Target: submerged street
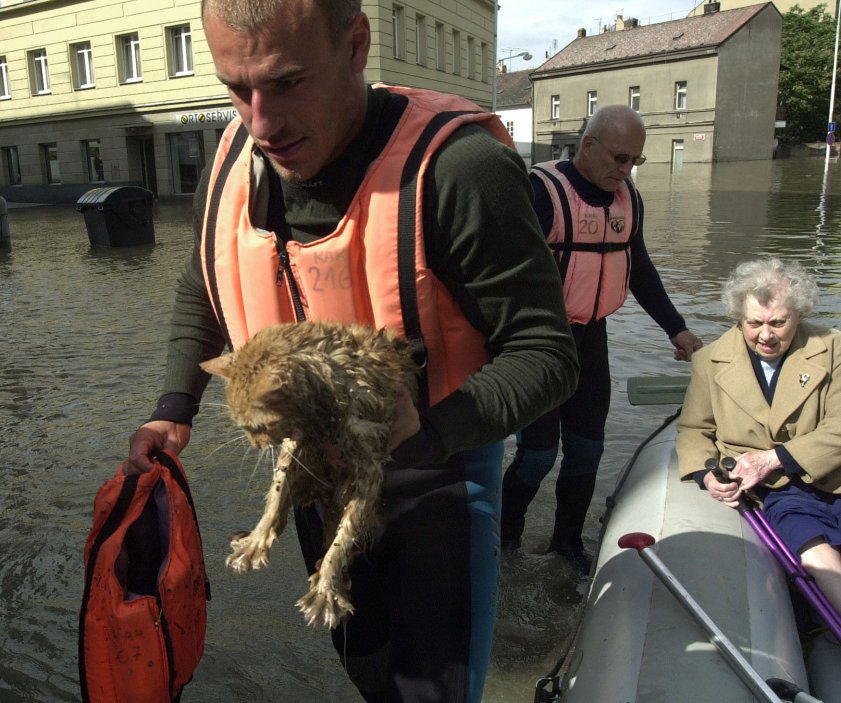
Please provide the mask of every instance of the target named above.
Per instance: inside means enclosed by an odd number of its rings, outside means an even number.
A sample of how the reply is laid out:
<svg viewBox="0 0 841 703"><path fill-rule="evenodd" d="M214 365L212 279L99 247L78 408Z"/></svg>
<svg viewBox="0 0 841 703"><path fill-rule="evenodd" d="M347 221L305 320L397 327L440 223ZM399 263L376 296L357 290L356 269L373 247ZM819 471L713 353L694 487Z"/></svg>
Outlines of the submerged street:
<svg viewBox="0 0 841 703"><path fill-rule="evenodd" d="M153 409L162 375L173 283L193 243L188 199L155 205L156 245L122 249L91 249L82 217L72 205L10 209L11 251L0 251L0 320L4 321L0 361L0 585L0 701L78 701L76 659L78 612L82 591L82 550L91 522L93 498L102 481L112 476L127 452L129 436ZM194 492L212 588L205 656L182 702L275 701L280 690L285 700L357 700L325 633L307 628L294 603L305 589L305 570L291 527L273 548L271 569L242 577L224 568L228 533L251 526L261 510L270 470L239 442L222 403L221 384L213 381L182 459ZM841 164L816 157L786 160L684 165L674 173L663 163L638 167L635 181L645 201L645 240L669 294L693 331L708 343L729 326L718 299L721 281L740 260L764 254L795 258L818 278L823 296L815 322L832 327L841 321ZM490 703L531 701L536 680L548 673L571 632L575 607L587 588L557 557L543 555L550 533L554 500L550 476L530 509L522 552L504 559L494 653L484 700ZM628 406L625 380L638 375L687 374L690 366L673 361L669 341L632 299L609 320L613 393L606 448L586 535L588 549L596 551L603 502L632 451L675 407Z"/></svg>

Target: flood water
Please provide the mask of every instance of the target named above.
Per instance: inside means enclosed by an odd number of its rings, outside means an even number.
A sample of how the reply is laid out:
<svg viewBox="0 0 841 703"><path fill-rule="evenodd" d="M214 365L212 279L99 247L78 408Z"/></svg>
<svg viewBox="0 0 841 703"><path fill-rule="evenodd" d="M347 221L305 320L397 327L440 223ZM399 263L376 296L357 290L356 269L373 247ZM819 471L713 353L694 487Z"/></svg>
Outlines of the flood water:
<svg viewBox="0 0 841 703"><path fill-rule="evenodd" d="M83 585L82 549L91 521L92 499L103 480L113 475L126 452L130 433L150 414L158 394L174 279L192 244L188 203L155 206L157 245L125 250L91 250L82 216L71 205L10 210L12 249L0 256L0 703L78 701L77 642L78 611ZM325 633L307 628L293 603L306 589L304 567L291 526L273 548L271 569L242 577L224 569L228 533L252 526L260 514L270 472L237 444L226 444L235 435L222 406L221 384L212 383L183 461L192 482L212 588L205 656L182 699L183 703L361 701L344 675ZM720 283L737 262L763 253L795 258L816 274L823 294L816 318L829 326L841 323L841 164L813 158L726 164L686 164L677 174L660 164L641 166L635 178L646 202L646 243L676 304L695 333L710 342L728 326L719 306ZM536 680L550 671L570 633L576 607L586 588L556 557L543 555L551 529L554 482L548 478L529 513L522 553L504 560L497 631L485 702L531 702ZM631 299L609 322L614 390L606 451L586 535L589 547L595 550L604 500L637 445L674 407L629 407L624 389L630 376L688 373L688 366L672 360L669 341Z"/></svg>

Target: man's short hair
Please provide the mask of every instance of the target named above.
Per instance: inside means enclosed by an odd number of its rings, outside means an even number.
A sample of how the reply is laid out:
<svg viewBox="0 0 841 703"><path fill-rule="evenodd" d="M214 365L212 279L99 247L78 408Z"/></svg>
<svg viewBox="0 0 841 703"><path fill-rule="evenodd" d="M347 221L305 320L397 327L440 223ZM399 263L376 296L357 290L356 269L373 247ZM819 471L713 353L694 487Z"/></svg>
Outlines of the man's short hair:
<svg viewBox="0 0 841 703"><path fill-rule="evenodd" d="M619 120L623 120L635 122L645 131L644 121L638 113L628 106L620 104L613 104L599 108L587 122L583 135L591 135L597 138L603 138L611 131L611 127Z"/></svg>
<svg viewBox="0 0 841 703"><path fill-rule="evenodd" d="M272 21L275 15L287 0L202 0L201 9L202 17L207 13L211 13L237 32L247 32L261 29ZM361 10L361 0L313 0L325 15L332 39L335 43Z"/></svg>

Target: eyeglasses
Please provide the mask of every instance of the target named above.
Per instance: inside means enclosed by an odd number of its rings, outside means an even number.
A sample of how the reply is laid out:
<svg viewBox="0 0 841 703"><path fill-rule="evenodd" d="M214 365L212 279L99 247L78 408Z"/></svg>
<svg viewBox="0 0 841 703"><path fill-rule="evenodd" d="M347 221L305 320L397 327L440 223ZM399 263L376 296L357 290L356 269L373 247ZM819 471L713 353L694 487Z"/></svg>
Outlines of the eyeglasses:
<svg viewBox="0 0 841 703"><path fill-rule="evenodd" d="M630 161L635 166L642 165L646 160L645 155L633 156L624 153L616 154L609 149L595 137L591 133L590 138L600 145L609 153L616 163L618 165L623 166Z"/></svg>

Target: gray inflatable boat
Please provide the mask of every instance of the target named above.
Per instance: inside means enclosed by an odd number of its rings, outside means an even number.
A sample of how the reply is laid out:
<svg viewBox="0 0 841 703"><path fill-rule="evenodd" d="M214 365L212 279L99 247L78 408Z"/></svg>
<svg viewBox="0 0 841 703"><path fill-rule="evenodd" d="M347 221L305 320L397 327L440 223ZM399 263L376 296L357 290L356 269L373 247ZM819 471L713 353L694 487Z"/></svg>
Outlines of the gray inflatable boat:
<svg viewBox="0 0 841 703"><path fill-rule="evenodd" d="M589 592L579 625L556 679L556 696L541 699L578 703L751 703L759 699L716 647L697 619L693 618L634 549L619 548L618 540L629 533L646 532L657 540L652 550L763 681L780 678L803 690L805 700L841 703L841 646L827 631L809 637L802 647L786 576L777 561L737 511L713 501L694 484L679 481L675 450L676 414L642 443L626 467L608 505Z"/></svg>

